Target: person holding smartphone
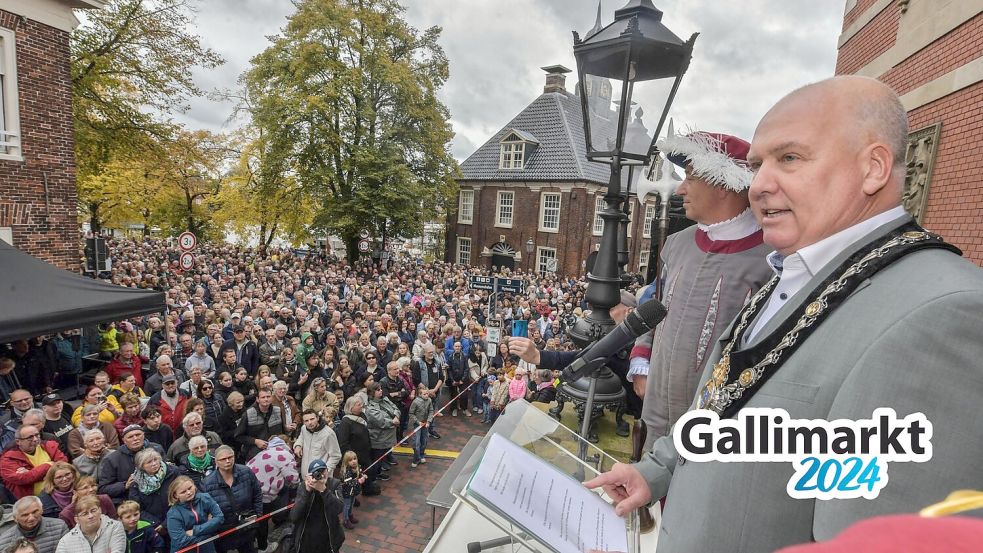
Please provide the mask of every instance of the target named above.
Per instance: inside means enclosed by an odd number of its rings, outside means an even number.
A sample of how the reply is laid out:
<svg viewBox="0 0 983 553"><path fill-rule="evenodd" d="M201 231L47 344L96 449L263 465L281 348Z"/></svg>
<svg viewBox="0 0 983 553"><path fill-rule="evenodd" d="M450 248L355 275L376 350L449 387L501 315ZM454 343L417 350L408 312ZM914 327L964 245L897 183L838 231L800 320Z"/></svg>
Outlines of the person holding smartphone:
<svg viewBox="0 0 983 553"><path fill-rule="evenodd" d="M294 507L291 511L291 521L294 525L293 542L290 552L295 553L314 551L323 551L327 553L338 553L345 540L344 530L341 525L340 516L343 509L343 501L341 495L340 481L328 475L326 463L320 459L316 459L310 463L302 486L299 487Z"/></svg>

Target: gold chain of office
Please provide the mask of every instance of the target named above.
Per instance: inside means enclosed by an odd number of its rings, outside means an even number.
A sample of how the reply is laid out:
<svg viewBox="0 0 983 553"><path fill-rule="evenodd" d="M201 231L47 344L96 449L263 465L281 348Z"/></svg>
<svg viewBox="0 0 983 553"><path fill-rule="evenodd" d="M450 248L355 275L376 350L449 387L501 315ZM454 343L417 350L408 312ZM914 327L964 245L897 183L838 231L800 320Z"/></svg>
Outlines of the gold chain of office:
<svg viewBox="0 0 983 553"><path fill-rule="evenodd" d="M831 312L830 297L842 291L852 279L867 278L866 270L871 263L902 247L928 240L942 241L939 237L923 230L914 230L901 233L874 249L846 268L840 276L828 284L818 297L803 307L796 323L784 336L775 347L753 366L742 370L733 382L727 383L731 372L730 354L736 344L740 341L747 326L755 317L762 300L767 297L779 279L776 275L754 295L743 311L729 341L722 351L720 360L714 364L712 373L699 397L699 408L712 410L720 416L735 401L739 400L747 391L761 381L767 369L778 364L788 348L797 344L802 331L815 325Z"/></svg>

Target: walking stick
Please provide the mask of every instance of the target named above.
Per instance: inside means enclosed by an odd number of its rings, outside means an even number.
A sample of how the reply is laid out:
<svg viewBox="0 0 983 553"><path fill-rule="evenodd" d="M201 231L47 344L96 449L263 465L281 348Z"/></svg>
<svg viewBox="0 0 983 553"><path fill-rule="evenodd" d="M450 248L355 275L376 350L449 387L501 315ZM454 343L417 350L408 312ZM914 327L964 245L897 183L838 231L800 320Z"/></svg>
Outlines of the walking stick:
<svg viewBox="0 0 983 553"><path fill-rule="evenodd" d="M641 458L647 435L647 428L644 422L640 419L636 419L633 426L632 437L632 451L631 462L638 462ZM651 532L655 527L654 518L646 505L637 509L640 532L645 533Z"/></svg>

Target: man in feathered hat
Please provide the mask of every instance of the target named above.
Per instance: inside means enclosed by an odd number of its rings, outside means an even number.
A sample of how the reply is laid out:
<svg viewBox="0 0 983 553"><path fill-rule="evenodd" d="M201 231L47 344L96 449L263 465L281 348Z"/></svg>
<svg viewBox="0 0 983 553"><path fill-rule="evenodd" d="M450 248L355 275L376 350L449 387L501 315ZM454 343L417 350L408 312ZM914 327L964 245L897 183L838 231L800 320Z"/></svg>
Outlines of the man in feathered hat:
<svg viewBox="0 0 983 553"><path fill-rule="evenodd" d="M683 198L686 216L698 223L669 237L661 253L663 264L659 282L649 286L642 296L643 302L657 291L668 310L668 316L654 331L639 337L632 351L628 378L643 401L642 418L647 427L646 450L657 437L667 434L671 426L690 406L707 356L716 340L751 295L771 277L771 271L762 260L770 250L762 241L762 230L749 207L748 192L752 175L745 162L750 143L736 137L720 133L694 132L682 135L673 134L670 126L670 134L657 145L673 164L685 169L685 179L675 192Z"/></svg>

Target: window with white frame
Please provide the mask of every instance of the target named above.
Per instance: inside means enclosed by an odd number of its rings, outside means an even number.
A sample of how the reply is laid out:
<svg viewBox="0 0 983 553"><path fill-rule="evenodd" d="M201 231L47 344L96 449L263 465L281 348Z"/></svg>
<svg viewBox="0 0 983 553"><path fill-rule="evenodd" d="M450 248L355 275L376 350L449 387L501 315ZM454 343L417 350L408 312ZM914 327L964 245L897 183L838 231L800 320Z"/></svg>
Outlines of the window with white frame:
<svg viewBox="0 0 983 553"><path fill-rule="evenodd" d="M537 267L539 272L555 272L557 269L557 254L555 248L541 247L537 247Z"/></svg>
<svg viewBox="0 0 983 553"><path fill-rule="evenodd" d="M643 223L643 238L651 238L651 231L652 223L654 219L655 215L655 205L650 203L645 204L645 209Z"/></svg>
<svg viewBox="0 0 983 553"><path fill-rule="evenodd" d="M15 35L12 30L0 28L0 159L11 159L18 160L22 159L16 70Z"/></svg>
<svg viewBox="0 0 983 553"><path fill-rule="evenodd" d="M472 224L473 220L474 190L461 190L459 194L458 223L463 224Z"/></svg>
<svg viewBox="0 0 983 553"><path fill-rule="evenodd" d="M457 242L457 263L465 265L471 265L471 238L458 237Z"/></svg>
<svg viewBox="0 0 983 553"><path fill-rule="evenodd" d="M523 165L525 149L525 142L521 141L504 141L501 143L500 158L500 169L522 169Z"/></svg>
<svg viewBox="0 0 983 553"><path fill-rule="evenodd" d="M647 270L650 252L645 250L640 252L639 261L639 273L642 273L644 275Z"/></svg>
<svg viewBox="0 0 983 553"><path fill-rule="evenodd" d="M510 191L499 191L497 197L496 220L495 226L502 227L511 228L513 224L514 206L514 192Z"/></svg>
<svg viewBox="0 0 983 553"><path fill-rule="evenodd" d="M558 232L560 224L560 216L561 194L557 192L544 192L541 197L540 221L539 230L545 232Z"/></svg>
<svg viewBox="0 0 983 553"><path fill-rule="evenodd" d="M593 235L601 235L603 231L603 220L600 216L600 213L605 209L605 204L603 196L595 196L595 207L593 225Z"/></svg>

